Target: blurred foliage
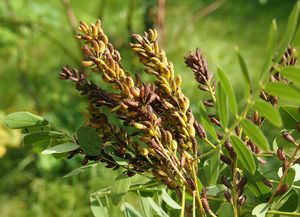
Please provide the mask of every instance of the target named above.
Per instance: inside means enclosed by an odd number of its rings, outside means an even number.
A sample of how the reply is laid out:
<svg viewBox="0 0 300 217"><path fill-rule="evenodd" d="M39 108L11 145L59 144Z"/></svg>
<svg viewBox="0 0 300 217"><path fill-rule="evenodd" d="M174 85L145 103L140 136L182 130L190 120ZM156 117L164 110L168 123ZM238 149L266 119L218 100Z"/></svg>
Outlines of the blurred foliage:
<svg viewBox="0 0 300 217"><path fill-rule="evenodd" d="M83 104L78 101L79 97L71 86L59 81L57 74L65 63L80 68L80 51L66 14L66 9L61 1L29 0L1 0L0 7L0 112L5 113L24 110L43 115L60 127L73 132L82 122L82 117L78 112L83 110ZM194 0L181 1L177 0L167 1L165 29L166 35L165 46L168 56L183 79L191 82L184 82L183 91L191 99L193 111L197 114L197 105L202 96L195 90L197 83L192 79L192 75L184 66L183 57L188 51L200 47L209 60L211 70L215 70L217 63L231 73L230 77L237 77L233 82L235 86L239 85L238 71L233 48L238 45L252 69L251 74L255 79L257 74L255 70L259 69L260 54L264 53L267 32L272 19L276 18L281 30L295 1L291 0L248 1L230 0L225 1L213 12L205 14L205 9L215 1L209 0L198 1ZM59 162L51 158L32 155L29 147L17 148L19 135L12 133L0 124L0 155L6 151L6 147L15 147L0 159L0 210L1 216L91 216L88 193L109 185L115 175L104 168L94 168L88 173L72 178L59 178L78 166L82 159L77 159L67 162L63 161ZM88 1L72 0L70 4L77 19L91 22L101 17L104 28L123 56L123 64L134 72L142 71L137 65L137 59L132 57L127 42L131 32L142 32L146 26L153 25L154 19L149 19L149 14L155 16L155 1L114 0Z"/></svg>

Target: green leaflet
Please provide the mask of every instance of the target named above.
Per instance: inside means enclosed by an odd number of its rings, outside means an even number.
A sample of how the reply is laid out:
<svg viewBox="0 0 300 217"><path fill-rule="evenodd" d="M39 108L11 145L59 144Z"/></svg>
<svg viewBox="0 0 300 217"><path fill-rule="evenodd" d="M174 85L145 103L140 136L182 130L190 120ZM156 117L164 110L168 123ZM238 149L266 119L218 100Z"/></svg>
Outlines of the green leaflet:
<svg viewBox="0 0 300 217"><path fill-rule="evenodd" d="M230 136L230 138L233 144L234 151L236 152L239 163L240 162L244 169L248 171L249 173L254 174L256 170L256 163L253 155L249 149L246 146L238 137L234 136Z"/></svg>
<svg viewBox="0 0 300 217"><path fill-rule="evenodd" d="M300 67L289 66L287 67L281 68L279 71L282 76L288 80L293 82L293 84L300 88Z"/></svg>
<svg viewBox="0 0 300 217"><path fill-rule="evenodd" d="M260 76L260 80L265 80L265 79L269 74L270 69L272 65L272 61L276 50L276 45L277 27L276 20L273 20L271 25L270 28L268 37L267 48L266 56L261 72Z"/></svg>
<svg viewBox="0 0 300 217"><path fill-rule="evenodd" d="M243 119L240 123L241 127L243 128L243 132L260 148L263 150L269 150L269 145L267 140L265 136L259 127L254 124L254 123L247 119Z"/></svg>
<svg viewBox="0 0 300 217"><path fill-rule="evenodd" d="M200 122L208 133L212 136L214 140L217 140L217 135L215 130L212 124L209 119L206 111L204 106L202 102L200 102L200 113L201 115Z"/></svg>
<svg viewBox="0 0 300 217"><path fill-rule="evenodd" d="M278 127L280 127L282 124L282 120L279 111L273 107L273 106L268 103L264 101L259 99L254 101L254 108L258 111L259 115L265 117L269 122Z"/></svg>
<svg viewBox="0 0 300 217"><path fill-rule="evenodd" d="M297 25L299 14L300 3L298 2L297 2L294 7L288 19L287 25L283 36L281 40L280 45L278 50L278 54L275 60L277 61L278 63L286 49L291 42L295 33L297 26Z"/></svg>
<svg viewBox="0 0 300 217"><path fill-rule="evenodd" d="M124 196L125 196L128 191L130 187L131 181L130 183L130 179L127 175L123 174L122 174L117 177L116 178L113 183L111 189L111 194L110 192L112 202L114 205L118 205L121 201Z"/></svg>
<svg viewBox="0 0 300 217"><path fill-rule="evenodd" d="M83 126L77 130L77 135L80 145L81 149L83 150L85 154L93 156L96 156L100 154L100 148L101 142L100 138L93 128L92 128L88 126Z"/></svg>
<svg viewBox="0 0 300 217"><path fill-rule="evenodd" d="M221 127L222 126L224 130L225 129L227 128L228 120L228 108L227 97L223 88L220 82L218 82L217 87L216 95L217 101L217 110L219 115Z"/></svg>
<svg viewBox="0 0 300 217"><path fill-rule="evenodd" d="M8 115L4 118L4 122L6 125L8 127L12 129L20 129L28 127L40 126L44 126L48 124L49 123L47 120L40 116L33 114L29 112L16 112Z"/></svg>
<svg viewBox="0 0 300 217"><path fill-rule="evenodd" d="M257 217L265 217L271 205L272 204L266 203L262 203L258 205L252 210L252 215L256 216Z"/></svg>
<svg viewBox="0 0 300 217"><path fill-rule="evenodd" d="M265 87L265 91L272 95L277 96L283 99L289 100L298 103L300 103L300 90L297 88L296 88L289 84L283 83L279 83L268 82Z"/></svg>
<svg viewBox="0 0 300 217"><path fill-rule="evenodd" d="M238 111L237 106L236 98L234 92L232 85L231 85L228 77L224 71L223 69L218 67L217 71L218 77L218 79L221 84L221 85L226 93L231 111L234 116L236 116Z"/></svg>
<svg viewBox="0 0 300 217"><path fill-rule="evenodd" d="M79 148L80 146L76 144L72 143L65 143L61 144L48 148L41 152L43 154L49 154L64 153L72 151Z"/></svg>

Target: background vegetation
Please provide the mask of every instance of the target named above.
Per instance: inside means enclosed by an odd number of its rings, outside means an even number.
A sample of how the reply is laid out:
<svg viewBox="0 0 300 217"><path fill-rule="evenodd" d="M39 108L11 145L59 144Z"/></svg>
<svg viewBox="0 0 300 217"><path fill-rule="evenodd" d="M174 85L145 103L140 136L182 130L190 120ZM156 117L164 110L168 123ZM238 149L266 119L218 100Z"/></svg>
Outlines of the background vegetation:
<svg viewBox="0 0 300 217"><path fill-rule="evenodd" d="M124 65L136 72L142 72L129 50L127 42L131 33L136 32L141 33L146 28L156 24L156 0L94 0L84 1L6 0L2 0L0 6L0 118L10 112L26 110L45 116L60 127L73 132L82 122L82 117L79 113L84 105L80 103L78 93L74 91L71 85L67 85L58 79L60 68L67 64L80 68L80 51L74 36L73 20L70 12L74 13L76 20L83 20L87 22L93 22L100 17L103 23L103 27L113 42L121 52ZM169 0L166 5L164 26L161 30L165 49L169 58L174 64L176 72L183 76L183 91L191 100L193 110L197 115L197 107L201 96L199 91L195 91L197 85L192 78L192 73L184 66L183 57L188 51L199 47L207 57L212 71L219 65L236 78L233 82L237 88L240 80L234 52L235 45L239 47L252 71L254 79L264 51L269 25L273 18L277 19L280 32L295 1L270 0L266 2L251 0L247 1L235 0L220 1L204 0ZM78 166L82 159L75 159L71 161L58 161L49 156L33 155L29 147L22 147L20 135L7 129L1 124L0 131L0 216L92 216L89 206L89 193L110 185L116 174L99 165L86 173L70 178L61 178L67 173Z"/></svg>

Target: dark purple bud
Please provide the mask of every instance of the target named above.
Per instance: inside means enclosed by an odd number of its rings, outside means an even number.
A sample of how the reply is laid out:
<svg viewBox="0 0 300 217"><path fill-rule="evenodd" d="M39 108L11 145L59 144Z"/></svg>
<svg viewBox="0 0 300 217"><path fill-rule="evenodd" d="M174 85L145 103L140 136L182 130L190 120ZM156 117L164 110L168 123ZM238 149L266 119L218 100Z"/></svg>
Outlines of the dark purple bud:
<svg viewBox="0 0 300 217"><path fill-rule="evenodd" d="M284 152L282 148L278 148L277 151L277 156L279 160L284 161L286 160L286 157Z"/></svg>
<svg viewBox="0 0 300 217"><path fill-rule="evenodd" d="M224 191L224 196L226 200L230 203L231 203L231 195L229 191L227 190Z"/></svg>
<svg viewBox="0 0 300 217"><path fill-rule="evenodd" d="M232 187L230 182L229 181L225 176L221 176L222 183L228 188L231 189L231 187Z"/></svg>
<svg viewBox="0 0 300 217"><path fill-rule="evenodd" d="M231 159L226 156L222 154L220 156L220 160L226 164L231 165L232 162Z"/></svg>
<svg viewBox="0 0 300 217"><path fill-rule="evenodd" d="M245 186L247 182L247 178L245 177L243 177L239 182L237 186L238 188L239 189L244 187Z"/></svg>
<svg viewBox="0 0 300 217"><path fill-rule="evenodd" d="M283 185L278 189L277 190L275 193L275 196L285 194L283 193L287 192L288 188L289 188L288 184L285 184Z"/></svg>
<svg viewBox="0 0 300 217"><path fill-rule="evenodd" d="M243 206L244 202L245 204L246 199L246 195L241 195L243 196L240 196L238 200L238 204L239 206Z"/></svg>
<svg viewBox="0 0 300 217"><path fill-rule="evenodd" d="M286 140L292 143L295 143L295 139L293 138L291 134L290 134L286 131L285 130L282 134L282 137Z"/></svg>
<svg viewBox="0 0 300 217"><path fill-rule="evenodd" d="M195 121L194 123L194 127L199 137L202 139L206 138L206 133L202 125Z"/></svg>
<svg viewBox="0 0 300 217"><path fill-rule="evenodd" d="M273 188L273 184L267 179L265 178L262 180L265 185L271 188Z"/></svg>

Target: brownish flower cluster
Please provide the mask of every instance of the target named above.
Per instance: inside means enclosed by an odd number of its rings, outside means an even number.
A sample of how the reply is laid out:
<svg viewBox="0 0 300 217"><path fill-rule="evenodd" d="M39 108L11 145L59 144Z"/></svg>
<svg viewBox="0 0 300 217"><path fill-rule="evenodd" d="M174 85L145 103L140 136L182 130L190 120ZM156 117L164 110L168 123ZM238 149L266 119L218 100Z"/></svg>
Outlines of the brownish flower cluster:
<svg viewBox="0 0 300 217"><path fill-rule="evenodd" d="M101 137L103 144L98 144L101 149L101 156L85 156L84 164L89 160L100 160L107 163L107 167L117 168L120 166L115 158L125 160L128 164L126 173L130 176L137 172L149 172L172 189L185 185L192 192L196 187L192 171L193 169L197 171L197 166L193 160L197 155L197 148L196 131L202 139L205 133L201 125L195 122L194 117L189 107L189 100L181 91L181 76L175 75L172 63L168 61L164 51L159 46L157 39L157 34L156 30L150 30L142 36L134 33L133 38L135 42L130 44L134 53L138 56L140 61L145 67L145 71L156 78L154 84L144 83L134 78L125 70L120 62L121 58L119 53L108 40L101 27L99 19L95 24L87 25L84 21L80 23L78 39L84 43L83 50L85 58L81 65L91 68L93 72L102 75L102 80L111 86L111 91L104 90L91 81L87 80L86 75L68 67L63 67L60 77L66 80L70 80L76 83L76 87L82 94L87 96L89 104L86 124L96 130ZM114 114L121 124L112 124L104 111L106 107ZM69 154L83 153L81 149Z"/></svg>

